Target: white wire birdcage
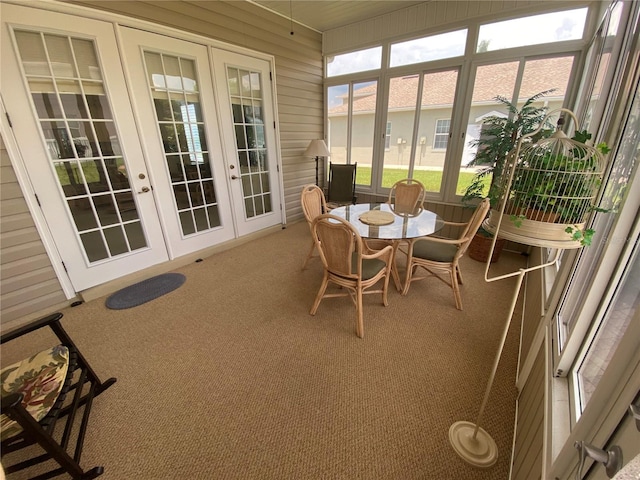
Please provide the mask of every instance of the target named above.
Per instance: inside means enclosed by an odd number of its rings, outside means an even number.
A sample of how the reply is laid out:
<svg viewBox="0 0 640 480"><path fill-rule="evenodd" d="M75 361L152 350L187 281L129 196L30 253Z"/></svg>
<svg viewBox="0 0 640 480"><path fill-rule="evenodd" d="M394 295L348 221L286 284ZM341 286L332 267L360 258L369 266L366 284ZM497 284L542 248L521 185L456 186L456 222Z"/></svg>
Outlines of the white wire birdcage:
<svg viewBox="0 0 640 480"><path fill-rule="evenodd" d="M528 245L545 246L552 248L578 248L586 243L588 235L586 223L595 206L604 169L604 160L601 153L595 148L568 137L562 130L564 119L560 116L556 132L531 144L529 138L535 136L542 128L521 137L513 150L508 154L503 174L496 182L499 199L496 210L492 210L484 225L487 230L504 238ZM560 109L549 113L541 125L554 113L563 112L572 117L577 132L577 119L570 110Z"/></svg>

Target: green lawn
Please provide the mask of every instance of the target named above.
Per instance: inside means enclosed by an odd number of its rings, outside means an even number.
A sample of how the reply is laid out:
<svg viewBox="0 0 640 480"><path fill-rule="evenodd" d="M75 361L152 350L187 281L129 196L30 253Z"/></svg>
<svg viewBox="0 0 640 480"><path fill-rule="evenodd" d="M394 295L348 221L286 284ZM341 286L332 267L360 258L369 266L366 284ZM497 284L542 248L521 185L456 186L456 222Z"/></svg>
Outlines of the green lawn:
<svg viewBox="0 0 640 480"><path fill-rule="evenodd" d="M415 170L413 178L423 183L427 191L432 192L439 192L442 180L442 171L422 170ZM396 182L407 177L407 171L402 169L385 169L384 174L383 187L390 187ZM356 183L362 185L366 185L370 184L371 172L371 168L358 166L356 178ZM456 192L457 194L462 195L474 176L474 173L462 172L459 177ZM488 177L485 182L488 192L489 179Z"/></svg>

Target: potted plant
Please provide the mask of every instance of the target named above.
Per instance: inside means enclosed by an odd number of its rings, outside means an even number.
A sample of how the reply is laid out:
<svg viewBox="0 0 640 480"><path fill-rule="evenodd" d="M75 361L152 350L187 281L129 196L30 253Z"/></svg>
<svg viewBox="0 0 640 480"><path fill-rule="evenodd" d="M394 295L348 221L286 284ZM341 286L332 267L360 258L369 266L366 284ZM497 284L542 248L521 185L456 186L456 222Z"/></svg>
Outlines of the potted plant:
<svg viewBox="0 0 640 480"><path fill-rule="evenodd" d="M480 138L470 142L470 146L477 148L476 154L469 166L479 167L471 183L466 189L463 195L462 201L464 205L472 206L480 198L488 197L494 209L499 198L499 192L496 182L503 172L507 155L516 145L521 136L535 132L544 122L547 112L547 106L537 107L534 102L556 90L550 89L538 93L527 99L520 108L507 99L501 96L496 96L495 100L507 109L508 115L504 117L495 115L485 118L482 123ZM475 236L469 247L468 254L473 259L484 262L487 260L493 237L491 233L481 228ZM553 131L553 126L549 121L532 140L551 135ZM491 262L497 261L506 240L500 238L496 243ZM515 209L512 213L518 213Z"/></svg>
<svg viewBox="0 0 640 480"><path fill-rule="evenodd" d="M518 237L522 237L522 243L530 244L531 239L538 244L549 242L558 248L574 248L590 244L594 231L586 228L587 216L594 211L607 211L594 206L601 183L601 178L604 166L603 157L610 150L604 142L595 147L587 146L592 134L577 129L571 139L560 129L564 122L560 118L557 131L550 137L524 145L520 142L510 155L502 176L496 184L496 193L504 205L503 215L508 216L510 221L499 231L508 238L518 241ZM489 215L489 227L497 226L498 212L494 210Z"/></svg>

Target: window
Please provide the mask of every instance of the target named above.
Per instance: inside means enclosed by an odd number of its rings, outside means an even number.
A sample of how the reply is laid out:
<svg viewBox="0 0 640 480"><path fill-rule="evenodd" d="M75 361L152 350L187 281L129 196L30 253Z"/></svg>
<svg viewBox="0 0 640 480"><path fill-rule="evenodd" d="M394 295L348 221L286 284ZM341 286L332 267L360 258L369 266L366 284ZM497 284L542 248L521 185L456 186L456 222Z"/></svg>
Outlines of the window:
<svg viewBox="0 0 640 480"><path fill-rule="evenodd" d="M389 188L397 181L404 178L415 178L423 183L427 191L437 193L441 192L443 173L447 151L450 122L458 79L458 69L449 69L441 71L428 72L391 78L389 82L386 116L388 121L393 120L394 132L389 151L384 151L382 177L380 183L381 188Z"/></svg>
<svg viewBox="0 0 640 480"><path fill-rule="evenodd" d="M372 168L374 129L374 115L376 108L378 85L377 81L366 81L332 86L327 89L328 101L329 144L328 146L331 153L331 162L335 163L358 164L357 173L357 184L362 185L370 185Z"/></svg>
<svg viewBox="0 0 640 480"><path fill-rule="evenodd" d="M464 54L467 34L467 29L417 39L394 44L391 44L390 67L407 65L460 56Z"/></svg>
<svg viewBox="0 0 640 480"><path fill-rule="evenodd" d="M526 58L516 61L480 65L476 69L474 78L472 98L468 115L463 153L456 194L463 194L467 186L471 184L474 175L484 165L472 165L478 149L478 141L485 138L483 134L483 121L490 117L507 117L513 114L504 102L497 100L501 97L519 109L527 99L545 90L554 90L536 101L532 106L539 107L546 107L549 112L561 108L564 103L565 95L569 87L569 81L574 62L574 55L543 58ZM488 192L490 178L487 178L485 187Z"/></svg>
<svg viewBox="0 0 640 480"><path fill-rule="evenodd" d="M374 47L374 48L347 53L330 57L326 61L327 77L349 74L353 73L379 69L381 67L382 47Z"/></svg>
<svg viewBox="0 0 640 480"><path fill-rule="evenodd" d="M588 8L578 9L544 14L487 24L481 26L476 51L481 52L492 51L509 48L572 40L582 39Z"/></svg>
<svg viewBox="0 0 640 480"><path fill-rule="evenodd" d="M385 196L396 178L419 178L427 187L430 199L449 202L459 201L478 169L470 163L476 155L472 140L480 139L482 119L489 115L509 115L509 111L494 98L499 95L518 107L532 95L556 87L554 94L540 101L540 105L552 108L562 107L570 87L569 82L581 51L587 12L587 7L486 24L471 23L456 30L415 38L382 42L374 47L327 57L325 85L327 95L329 135L333 148L331 161L358 162L358 188L365 186L371 194ZM499 61L484 52L511 48ZM470 30L480 33L480 44L470 42ZM514 27L518 29L518 35L505 34ZM545 2L545 8L554 9L554 2ZM531 49L526 46L548 44ZM532 29L535 33L522 35Z"/></svg>
<svg viewBox="0 0 640 480"><path fill-rule="evenodd" d="M445 120L436 120L436 128L434 137L433 148L436 149L446 149L448 142L450 126L450 118Z"/></svg>

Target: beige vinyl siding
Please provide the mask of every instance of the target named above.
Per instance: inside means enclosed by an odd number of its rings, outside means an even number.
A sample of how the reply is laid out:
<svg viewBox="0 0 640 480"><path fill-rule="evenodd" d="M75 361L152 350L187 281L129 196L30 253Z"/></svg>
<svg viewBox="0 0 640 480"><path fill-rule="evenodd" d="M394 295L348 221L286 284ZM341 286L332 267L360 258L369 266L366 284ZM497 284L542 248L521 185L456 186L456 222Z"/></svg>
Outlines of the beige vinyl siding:
<svg viewBox="0 0 640 480"><path fill-rule="evenodd" d="M52 305L63 306L69 303L65 297L35 225L19 185L3 141L0 135L0 298L1 318L0 323L3 327L15 320L26 317L35 316Z"/></svg>
<svg viewBox="0 0 640 480"><path fill-rule="evenodd" d="M323 77L323 64L321 52L322 38L319 33L298 25L294 26L294 35L290 34L290 21L245 1L218 1L212 2L182 1L112 1L93 0L68 2L144 20L196 34L273 56L275 60L275 78L284 188L285 210L287 221L294 221L303 218L299 197L303 185L315 182L315 162L302 156L311 139L323 138L324 128Z"/></svg>
<svg viewBox="0 0 640 480"><path fill-rule="evenodd" d="M511 480L534 480L542 478L543 450L544 428L543 430L544 417L545 367L544 346L541 345L537 353L534 365L528 378L518 397L517 408L518 415L516 420L515 441L513 456L513 464Z"/></svg>

